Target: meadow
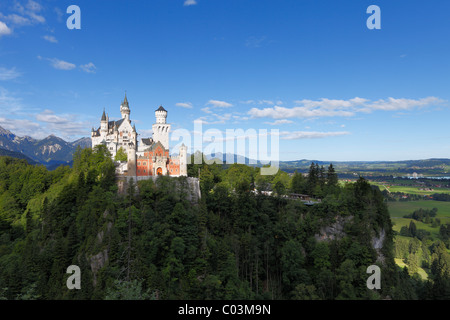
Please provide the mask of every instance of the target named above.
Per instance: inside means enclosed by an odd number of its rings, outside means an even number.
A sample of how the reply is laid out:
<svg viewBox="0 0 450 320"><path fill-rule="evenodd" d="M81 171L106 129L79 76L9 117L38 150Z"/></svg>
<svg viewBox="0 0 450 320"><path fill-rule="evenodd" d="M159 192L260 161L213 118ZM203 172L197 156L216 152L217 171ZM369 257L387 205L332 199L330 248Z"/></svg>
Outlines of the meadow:
<svg viewBox="0 0 450 320"><path fill-rule="evenodd" d="M436 208L438 209L436 217L440 219L442 224L450 223L450 202L437 201L431 200L423 200L419 201L404 201L388 202L388 206L394 231L399 232L403 226L408 227L412 220L416 225L417 229L422 229L430 232L430 237L433 239L439 239L439 226L434 228L430 224L426 224L422 222L407 218L402 218L406 215L410 214L414 211L421 208L424 209L431 209ZM427 274L425 270L419 267L418 273L424 280L427 279ZM396 258L395 261L398 266L403 267L407 266L403 260ZM396 237L412 240L412 238L403 237L397 234Z"/></svg>

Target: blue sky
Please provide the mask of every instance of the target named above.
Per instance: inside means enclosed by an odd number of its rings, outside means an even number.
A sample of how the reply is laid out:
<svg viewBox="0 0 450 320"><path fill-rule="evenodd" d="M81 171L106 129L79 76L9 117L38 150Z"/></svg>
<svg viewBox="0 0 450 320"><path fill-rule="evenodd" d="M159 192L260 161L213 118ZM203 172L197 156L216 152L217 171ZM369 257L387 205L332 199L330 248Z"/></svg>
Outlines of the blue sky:
<svg viewBox="0 0 450 320"><path fill-rule="evenodd" d="M195 135L194 121L201 121L203 130L215 129L223 133L228 129L279 130L279 146L281 160L311 159L324 160L398 160L440 157L450 158L450 82L450 35L450 2L440 0L418 1L346 0L334 1L300 0L134 0L84 0L8 0L0 2L0 125L18 135L39 138L54 134L68 140L90 135L91 127L97 127L104 107L111 118L120 118L119 107L126 89L132 116L141 137L150 136L155 110L162 104L168 111L173 130L183 128ZM66 8L74 3L81 8L81 30L68 30ZM368 30L366 8L373 3L381 8L381 30Z"/></svg>

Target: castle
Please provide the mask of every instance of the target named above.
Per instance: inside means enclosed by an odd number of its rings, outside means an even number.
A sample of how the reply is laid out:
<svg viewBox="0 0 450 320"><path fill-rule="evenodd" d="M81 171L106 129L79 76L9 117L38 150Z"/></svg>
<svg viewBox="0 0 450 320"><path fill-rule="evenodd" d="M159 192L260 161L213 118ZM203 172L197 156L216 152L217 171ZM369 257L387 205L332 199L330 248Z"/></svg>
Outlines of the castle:
<svg viewBox="0 0 450 320"><path fill-rule="evenodd" d="M129 104L125 93L125 97L120 107L121 119L116 121L110 121L108 115L103 111L100 123L100 127L96 130L92 129L91 136L92 148L100 144L104 144L111 154L114 159L120 149L127 154L127 163L119 164L116 171L120 174L135 177L149 177L161 175L176 176L187 176L187 148L184 144L179 147L179 156L170 156L169 151L169 134L171 127L167 122L167 111L161 106L155 111L156 123L152 125L153 134L153 138L143 138L139 144L137 138L138 134L136 130L135 125L131 125Z"/></svg>

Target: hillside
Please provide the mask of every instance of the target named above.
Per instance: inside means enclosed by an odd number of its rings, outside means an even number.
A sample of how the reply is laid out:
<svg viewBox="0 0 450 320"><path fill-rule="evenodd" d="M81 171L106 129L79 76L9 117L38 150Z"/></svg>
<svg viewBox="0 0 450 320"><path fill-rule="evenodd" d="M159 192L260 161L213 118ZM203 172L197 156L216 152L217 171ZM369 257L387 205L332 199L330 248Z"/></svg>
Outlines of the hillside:
<svg viewBox="0 0 450 320"><path fill-rule="evenodd" d="M242 165L233 165L226 169L215 165L190 165L189 172L201 172L200 182L202 197L200 202L192 203L187 200L184 178L159 177L156 181L141 181L122 196L118 194L113 164L105 148L100 147L95 150L87 149L75 154L73 168L61 167L52 172L42 167L24 166L22 160L0 157L0 175L3 180L0 193L0 298L55 299L173 299L178 300L231 299L402 299L425 298L431 293L427 290L416 292L412 284L415 280L396 267L393 257L392 229L388 211L378 188L372 188L364 179L340 187L330 167L326 179L313 168L306 181L299 173L291 178L284 171L272 176L261 176L258 169ZM81 290L67 290L65 269L72 264L80 266L83 284ZM374 264L381 266L383 282L381 290L373 291L366 287L367 267ZM299 200L290 200L282 196L288 192L309 192L323 201L308 207ZM276 194L270 197L251 190L254 182L260 191L268 184L275 185Z"/></svg>
<svg viewBox="0 0 450 320"><path fill-rule="evenodd" d="M39 163L31 159L25 155L21 153L8 150L0 148L0 156L5 156L19 159L23 159L27 161L29 165L35 165Z"/></svg>

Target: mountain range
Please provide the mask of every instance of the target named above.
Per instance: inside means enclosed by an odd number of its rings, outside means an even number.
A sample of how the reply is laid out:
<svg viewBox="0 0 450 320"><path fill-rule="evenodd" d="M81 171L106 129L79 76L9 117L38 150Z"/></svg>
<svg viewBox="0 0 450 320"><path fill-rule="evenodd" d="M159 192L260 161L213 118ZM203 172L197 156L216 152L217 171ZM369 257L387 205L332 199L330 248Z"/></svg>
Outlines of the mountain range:
<svg viewBox="0 0 450 320"><path fill-rule="evenodd" d="M24 156L32 161L45 165L49 169L56 167L62 164L71 164L73 154L78 145L82 148L91 147L91 139L86 137L72 142L68 142L54 135L51 135L43 139L37 139L27 136L21 137L16 135L10 131L0 127L0 155L7 155L20 158L24 158Z"/></svg>
<svg viewBox="0 0 450 320"><path fill-rule="evenodd" d="M54 135L51 135L43 139L37 139L27 136L21 137L16 135L10 131L0 127L0 156L9 156L17 158L25 159L31 164L39 163L44 165L51 170L62 164L71 165L73 154L77 147L86 148L91 148L91 140L88 136L72 142L68 142ZM279 166L281 170L292 173L297 170L301 172L307 172L312 161L321 166L328 166L331 162L339 173L351 172L365 172L380 173L405 174L414 172L434 175L441 174L447 175L450 171L450 159L436 159L393 161L323 161L302 159L293 161L279 161ZM261 167L264 163L240 155L232 154L216 153L207 156L208 159L216 159L229 164L228 159L233 159L232 163L240 163L252 166Z"/></svg>

